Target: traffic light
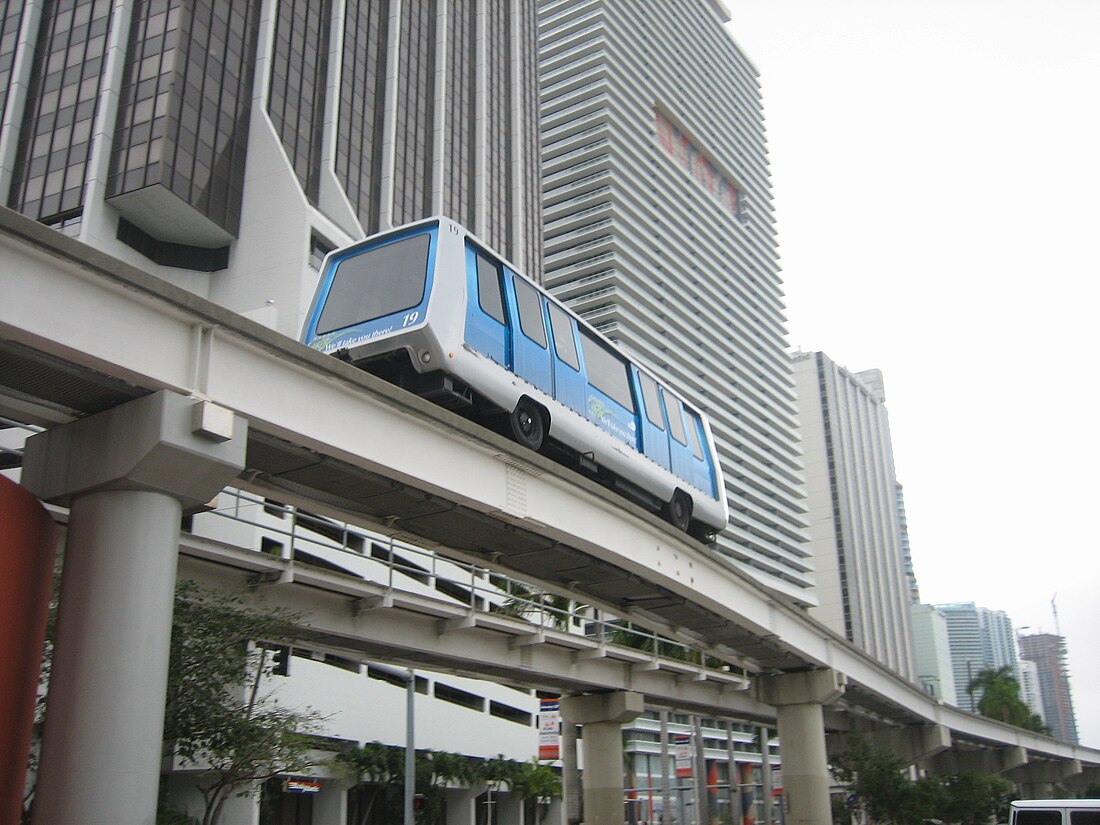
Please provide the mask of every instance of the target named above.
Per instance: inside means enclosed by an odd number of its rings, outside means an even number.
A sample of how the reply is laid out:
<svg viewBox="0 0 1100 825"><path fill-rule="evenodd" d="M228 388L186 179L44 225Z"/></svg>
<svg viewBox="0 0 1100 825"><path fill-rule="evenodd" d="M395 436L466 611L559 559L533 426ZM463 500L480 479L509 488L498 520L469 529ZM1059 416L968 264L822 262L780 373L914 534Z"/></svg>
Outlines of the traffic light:
<svg viewBox="0 0 1100 825"><path fill-rule="evenodd" d="M280 676L289 676L290 659L292 650L291 647L283 645L273 645L269 648L272 652L272 674Z"/></svg>

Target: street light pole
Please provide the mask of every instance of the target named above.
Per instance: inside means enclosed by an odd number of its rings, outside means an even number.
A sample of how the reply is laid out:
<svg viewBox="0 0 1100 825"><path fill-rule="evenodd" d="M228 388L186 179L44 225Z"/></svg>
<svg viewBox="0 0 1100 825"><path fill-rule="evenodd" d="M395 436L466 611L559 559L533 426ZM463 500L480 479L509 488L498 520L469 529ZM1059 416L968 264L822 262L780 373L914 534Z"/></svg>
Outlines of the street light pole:
<svg viewBox="0 0 1100 825"><path fill-rule="evenodd" d="M404 816L404 825L414 825L415 762L415 737L414 733L415 723L414 718L416 681L414 670L409 667L406 680L406 738L405 761Z"/></svg>

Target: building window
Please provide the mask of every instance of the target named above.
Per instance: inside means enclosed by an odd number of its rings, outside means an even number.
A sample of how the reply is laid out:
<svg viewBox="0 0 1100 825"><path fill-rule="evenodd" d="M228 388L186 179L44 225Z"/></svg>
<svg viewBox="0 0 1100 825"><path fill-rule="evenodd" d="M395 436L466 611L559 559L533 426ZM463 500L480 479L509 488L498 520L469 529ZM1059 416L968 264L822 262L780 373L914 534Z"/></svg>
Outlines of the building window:
<svg viewBox="0 0 1100 825"><path fill-rule="evenodd" d="M281 0L277 5L275 40L268 104L268 112L309 201L316 205L319 197L325 94L327 82L330 20L330 0Z"/></svg>
<svg viewBox="0 0 1100 825"><path fill-rule="evenodd" d="M53 0L44 4L13 176L10 205L27 216L45 221L61 216L75 217L82 208L87 165L91 154L92 126L96 113L112 4L109 0Z"/></svg>

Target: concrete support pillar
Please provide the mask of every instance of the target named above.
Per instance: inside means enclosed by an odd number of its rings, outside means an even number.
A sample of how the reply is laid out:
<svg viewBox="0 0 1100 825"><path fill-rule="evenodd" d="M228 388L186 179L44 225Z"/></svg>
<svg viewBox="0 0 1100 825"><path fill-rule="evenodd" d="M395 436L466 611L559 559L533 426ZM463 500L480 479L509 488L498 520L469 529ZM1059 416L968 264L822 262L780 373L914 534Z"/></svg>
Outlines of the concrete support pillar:
<svg viewBox="0 0 1100 825"><path fill-rule="evenodd" d="M582 818L580 791L580 774L578 766L577 749L577 729L575 724L563 719L561 726L561 753L562 769L561 773L562 785L564 820L564 825L580 825Z"/></svg>
<svg viewBox="0 0 1100 825"><path fill-rule="evenodd" d="M831 822L830 777L827 762L823 707L842 696L845 686L844 677L831 669L760 677L754 681L754 689L759 700L776 708L783 769L783 785L789 813L786 819L787 825L820 825Z"/></svg>
<svg viewBox="0 0 1100 825"><path fill-rule="evenodd" d="M562 697L561 712L566 722L583 726L584 775L583 784L584 821L586 825L624 825L624 781L622 735L622 725L635 719L644 711L643 696L638 692L622 692Z"/></svg>
<svg viewBox="0 0 1100 825"><path fill-rule="evenodd" d="M163 391L32 437L26 446L22 483L42 499L70 506L54 653L34 811L36 825L152 825L155 815L180 519L183 509L208 501L243 469L247 425L229 411Z"/></svg>

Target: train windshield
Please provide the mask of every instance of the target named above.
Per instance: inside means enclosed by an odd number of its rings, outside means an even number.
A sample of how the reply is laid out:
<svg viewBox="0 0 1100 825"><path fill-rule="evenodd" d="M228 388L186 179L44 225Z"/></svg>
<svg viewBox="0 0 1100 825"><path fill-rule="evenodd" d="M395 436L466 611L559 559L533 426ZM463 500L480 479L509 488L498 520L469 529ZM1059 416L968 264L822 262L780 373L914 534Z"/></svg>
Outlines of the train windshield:
<svg viewBox="0 0 1100 825"><path fill-rule="evenodd" d="M426 232L387 243L336 261L336 269L317 323L316 334L320 335L350 326L390 315L418 306L423 299L426 280L431 235Z"/></svg>

